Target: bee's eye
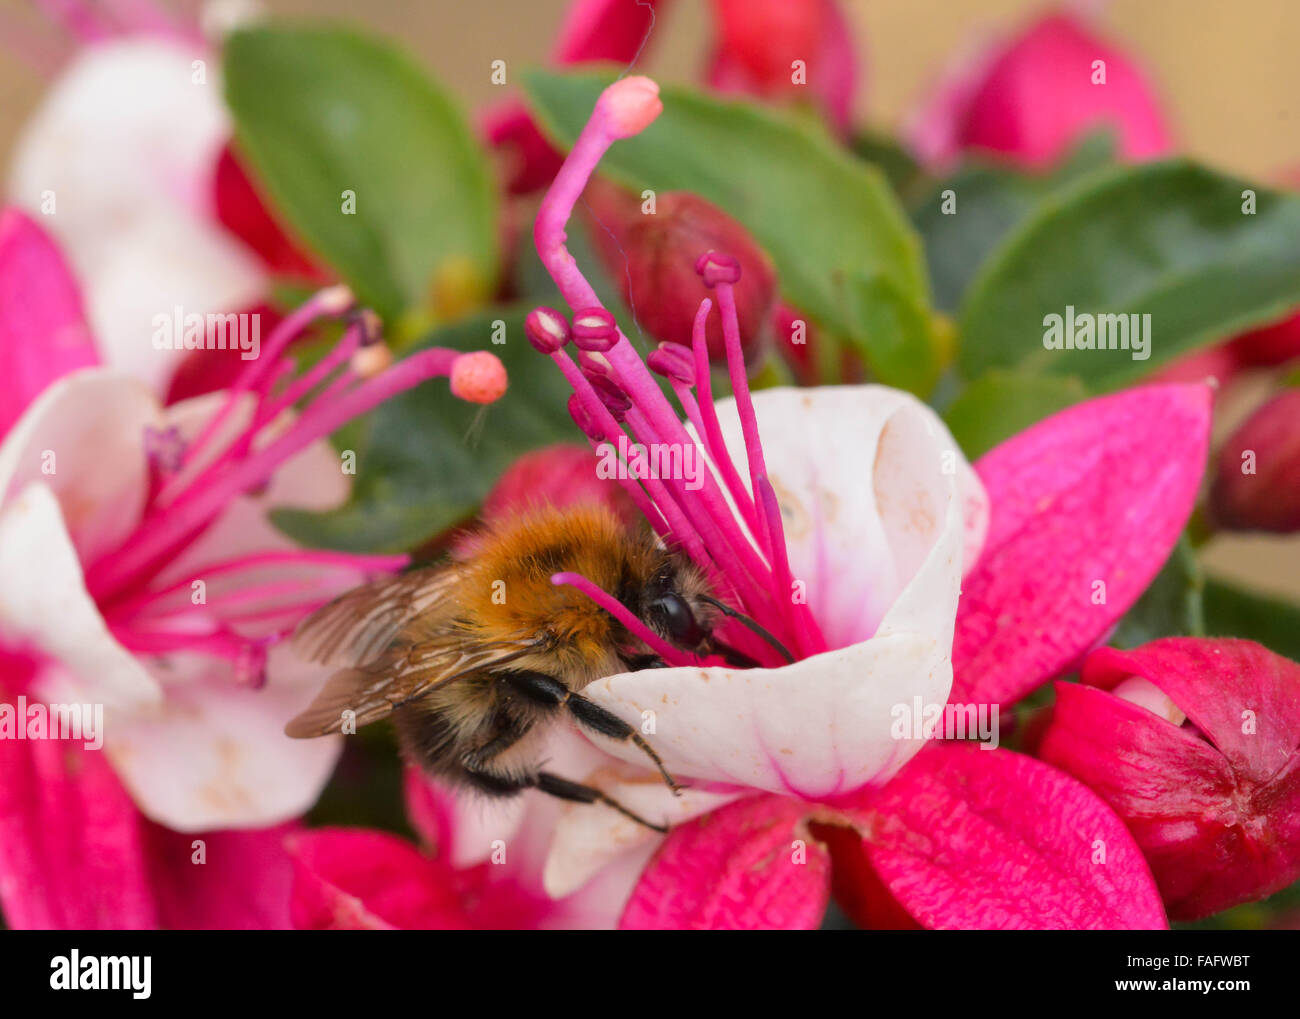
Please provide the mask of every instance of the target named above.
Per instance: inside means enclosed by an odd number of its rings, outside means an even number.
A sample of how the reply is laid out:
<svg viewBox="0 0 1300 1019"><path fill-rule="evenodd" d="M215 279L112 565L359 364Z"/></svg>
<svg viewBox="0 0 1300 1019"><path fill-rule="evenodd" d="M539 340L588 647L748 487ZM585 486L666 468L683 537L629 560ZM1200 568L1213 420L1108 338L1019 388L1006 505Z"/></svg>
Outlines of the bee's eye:
<svg viewBox="0 0 1300 1019"><path fill-rule="evenodd" d="M695 647L704 639L705 635L689 606L682 597L672 592L667 592L654 600L650 605L650 612L657 617L670 637L677 643L686 647Z"/></svg>

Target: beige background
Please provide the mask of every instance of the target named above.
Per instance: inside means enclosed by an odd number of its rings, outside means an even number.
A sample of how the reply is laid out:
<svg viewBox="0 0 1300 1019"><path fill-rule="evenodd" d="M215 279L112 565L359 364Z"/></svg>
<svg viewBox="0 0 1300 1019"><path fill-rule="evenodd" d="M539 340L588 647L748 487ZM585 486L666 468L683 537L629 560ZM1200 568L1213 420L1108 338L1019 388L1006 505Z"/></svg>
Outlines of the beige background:
<svg viewBox="0 0 1300 1019"><path fill-rule="evenodd" d="M1221 168L1264 179L1300 162L1300 59L1300 0L1101 0L1076 5L1096 10L1105 35L1129 51L1146 68L1166 106L1177 138L1188 153ZM351 18L399 39L418 54L444 84L477 109L503 96L487 77L490 61L503 58L512 69L546 59L567 0L365 0L270 0L264 5L275 13ZM1048 5L1038 0L844 0L869 67L858 119L883 127L893 126L924 93L926 85L946 60L977 36L1007 30ZM18 127L38 100L44 83L40 53L59 50L26 3L14 0L0 2L0 165L6 162ZM1300 598L1300 538L1217 540L1209 553L1213 568ZM665 79L689 79L704 60L708 25L703 0L674 0L661 20L646 66ZM193 9L189 3L171 3L173 9Z"/></svg>

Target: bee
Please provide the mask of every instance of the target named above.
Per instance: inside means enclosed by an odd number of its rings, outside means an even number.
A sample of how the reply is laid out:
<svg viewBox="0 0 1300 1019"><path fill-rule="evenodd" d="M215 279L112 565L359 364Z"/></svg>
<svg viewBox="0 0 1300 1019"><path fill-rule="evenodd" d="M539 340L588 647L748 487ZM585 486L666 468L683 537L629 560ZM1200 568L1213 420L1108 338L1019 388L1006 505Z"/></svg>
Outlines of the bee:
<svg viewBox="0 0 1300 1019"><path fill-rule="evenodd" d="M616 618L573 587L551 583L555 572L578 572L611 595L664 640L688 652L723 655L735 665L755 664L712 634L720 614L739 615L712 596L703 572L680 552L664 546L650 531L631 532L603 507L536 510L485 530L468 560L418 569L349 591L302 621L292 638L295 651L306 660L338 667L309 707L286 725L287 736L309 738L344 731L345 720L360 726L391 716L405 756L434 776L493 797L510 797L532 788L564 800L607 805L640 824L664 831L597 789L544 770L538 760L549 728L562 718L592 733L633 744L647 755L672 790L680 789L651 745L635 728L580 693L591 681L664 662Z"/></svg>

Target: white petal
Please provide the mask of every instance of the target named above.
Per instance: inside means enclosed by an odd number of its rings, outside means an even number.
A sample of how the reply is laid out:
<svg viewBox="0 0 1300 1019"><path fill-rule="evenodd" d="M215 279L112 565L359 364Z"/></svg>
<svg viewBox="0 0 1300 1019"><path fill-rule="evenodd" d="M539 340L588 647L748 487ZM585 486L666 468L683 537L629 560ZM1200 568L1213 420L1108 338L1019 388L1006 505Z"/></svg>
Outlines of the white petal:
<svg viewBox="0 0 1300 1019"><path fill-rule="evenodd" d="M156 712L107 719L105 749L136 803L151 819L179 831L269 826L300 815L312 806L329 777L342 746L338 737L294 741L283 734L283 725L313 698L320 670L297 663L285 647L273 650L269 684L259 690L235 686L224 663L198 655L174 655L154 667L166 688L167 698Z"/></svg>
<svg viewBox="0 0 1300 1019"><path fill-rule="evenodd" d="M28 486L0 510L0 638L9 646L31 647L59 661L78 684L81 699L120 709L159 701L161 694L157 683L129 652L112 638L84 584L80 563L64 526L55 497L48 487L38 482Z"/></svg>
<svg viewBox="0 0 1300 1019"><path fill-rule="evenodd" d="M647 716L656 720L653 744L673 774L812 798L832 796L886 781L921 747L920 741L894 738L892 723L898 706L945 704L952 683L951 644L971 506L987 505L981 486L934 412L907 394L877 386L763 391L754 397L768 472L780 500L792 571L805 584L809 607L833 650L779 669L749 670L683 668L650 670L607 678L586 687L585 694L639 728ZM726 443L743 476L747 475L738 420L726 404L720 407ZM607 740L593 739L615 756L639 764L637 750Z"/></svg>
<svg viewBox="0 0 1300 1019"><path fill-rule="evenodd" d="M48 388L31 404L0 445L0 501L10 498L33 480L45 483L58 499L65 524L84 564L116 546L136 527L147 495L148 467L144 447L146 429L162 421L157 402L146 387L135 380L107 369L92 368L69 374Z"/></svg>
<svg viewBox="0 0 1300 1019"><path fill-rule="evenodd" d="M870 638L925 559L940 534L951 522L948 514L955 487L963 502L957 520L972 564L982 541L988 501L978 480L950 433L933 411L910 394L879 385L765 390L753 396L769 476L780 501L792 573L805 584L809 606L832 648ZM742 478L749 482L743 438L733 399L718 402L724 440Z"/></svg>
<svg viewBox="0 0 1300 1019"><path fill-rule="evenodd" d="M808 798L824 798L886 781L921 748L919 741L893 738L892 719L899 704L910 708L917 696L926 704L945 704L951 685L951 643L916 632L882 636L776 669L683 668L655 669L602 679L584 689L584 695L638 727L651 711L657 726L649 740L674 776L750 787ZM613 755L636 764L639 751L593 735L592 740Z"/></svg>
<svg viewBox="0 0 1300 1019"><path fill-rule="evenodd" d="M18 205L39 213L48 193L54 194L55 214L41 216L75 267L106 361L122 365L153 385L164 381L174 366L175 355L154 350L150 344L152 316L181 303L187 312L234 311L255 299L262 289L257 262L222 230L210 215L211 174L218 152L230 133L214 56L202 48L170 40L138 37L104 42L84 49L52 88L19 137L14 155L9 194ZM194 82L196 60L205 61L206 82Z"/></svg>
<svg viewBox="0 0 1300 1019"><path fill-rule="evenodd" d="M186 353L175 326L176 308L184 316L242 312L257 303L265 292L264 276L256 261L215 225L181 211L142 211L114 234L116 245L111 260L95 263L79 257L76 239L64 245L78 272L89 317L103 361L136 376L161 393Z"/></svg>

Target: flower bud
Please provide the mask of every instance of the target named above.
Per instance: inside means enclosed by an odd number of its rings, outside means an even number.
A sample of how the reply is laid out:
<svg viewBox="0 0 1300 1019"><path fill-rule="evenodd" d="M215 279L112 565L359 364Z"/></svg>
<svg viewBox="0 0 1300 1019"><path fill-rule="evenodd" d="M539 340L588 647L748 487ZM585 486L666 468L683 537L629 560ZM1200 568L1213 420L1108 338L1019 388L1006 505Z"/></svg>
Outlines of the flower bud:
<svg viewBox="0 0 1300 1019"><path fill-rule="evenodd" d="M853 35L836 0L714 0L712 5L717 29L717 44L708 73L709 84L720 91L749 94L772 100L809 100L821 107L840 130L848 128L860 63L852 44Z"/></svg>
<svg viewBox="0 0 1300 1019"><path fill-rule="evenodd" d="M1084 782L1108 802L1132 832L1149 863L1172 920L1191 920L1264 897L1300 879L1300 666L1248 640L1168 638L1128 651L1104 648L1085 659L1081 683L1059 682L1052 722L1039 751L1042 758Z"/></svg>
<svg viewBox="0 0 1300 1019"><path fill-rule="evenodd" d="M561 443L545 447L523 455L505 471L484 502L481 517L488 523L541 506L560 508L582 505L600 505L609 509L624 522L631 526L638 518L636 507L616 481L597 477L598 458L591 449L574 444Z"/></svg>
<svg viewBox="0 0 1300 1019"><path fill-rule="evenodd" d="M1216 526L1233 530L1257 530L1287 533L1300 530L1300 389L1288 389L1259 407L1228 439L1219 450L1216 475L1211 489L1210 506Z"/></svg>
<svg viewBox="0 0 1300 1019"><path fill-rule="evenodd" d="M1065 14L1050 14L1031 25L1024 32L949 73L909 129L912 147L926 164L945 165L966 149L995 151L1025 166L1042 167L1053 163L1074 143L1092 131L1108 127L1118 132L1119 155L1126 160L1153 159L1172 147L1162 114L1145 76L1128 57L1091 34L1076 18Z"/></svg>
<svg viewBox="0 0 1300 1019"><path fill-rule="evenodd" d="M1270 326L1253 330L1236 338L1228 344L1242 366L1249 367L1270 367L1286 363L1300 357L1300 315L1292 315Z"/></svg>
<svg viewBox="0 0 1300 1019"><path fill-rule="evenodd" d="M776 278L771 262L740 224L706 201L686 191L657 194L653 213L644 211L638 198L606 184L588 188L591 209L599 222L593 224L592 238L611 278L620 285L625 302L634 311L638 327L656 340L691 346L692 328L699 304L712 293L695 269L698 260L711 251L724 252L738 263L742 271L735 293L743 351L748 361L767 332L768 319L776 294ZM721 361L726 356L719 316L715 312L709 319L706 333L711 358Z"/></svg>

